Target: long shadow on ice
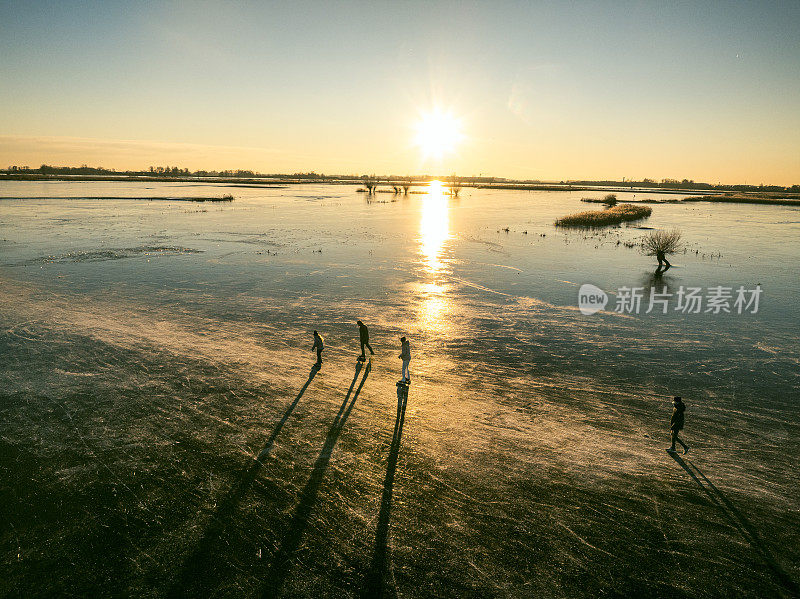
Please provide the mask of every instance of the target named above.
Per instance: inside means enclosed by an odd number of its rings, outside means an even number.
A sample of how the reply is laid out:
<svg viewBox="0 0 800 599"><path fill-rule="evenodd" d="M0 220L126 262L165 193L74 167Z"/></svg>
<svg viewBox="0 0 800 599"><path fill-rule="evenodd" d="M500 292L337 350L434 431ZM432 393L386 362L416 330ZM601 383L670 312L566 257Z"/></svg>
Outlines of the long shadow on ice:
<svg viewBox="0 0 800 599"><path fill-rule="evenodd" d="M705 475L691 460L684 460L677 454L673 452L668 452L671 457L685 470L734 527L759 555L772 571L781 584L795 596L800 592L800 588L796 584L776 561L769 550L761 539L758 532L744 515L736 507Z"/></svg>
<svg viewBox="0 0 800 599"><path fill-rule="evenodd" d="M387 567L390 514L392 499L393 483L400 451L406 406L408 398L408 387L398 386L397 391L397 413L393 436L388 458L377 528L373 557L370 569L367 575L362 595L363 599L381 598L388 594L395 595L388 592L386 581L388 577Z"/></svg>
<svg viewBox="0 0 800 599"><path fill-rule="evenodd" d="M298 547L308 523L309 518L330 461L331 455L351 411L363 387L371 369L371 360L365 368L363 376L354 394L353 389L363 366L361 362L357 364L354 378L331 426L322 449L314 464L310 478L301 492L299 502L292 519L276 553L269 571L266 576L262 594L267 599L278 595L291 569L290 561Z"/></svg>
<svg viewBox="0 0 800 599"><path fill-rule="evenodd" d="M230 522L238 505L255 480L262 465L262 459L267 456L280 432L319 370L318 366L313 366L307 380L293 401L287 408L258 455L241 473L237 484L220 503L210 520L209 524L192 555L187 559L176 581L167 592L167 596L171 598L201 596L209 590L207 583L213 584L215 571L212 561L214 547L222 532Z"/></svg>

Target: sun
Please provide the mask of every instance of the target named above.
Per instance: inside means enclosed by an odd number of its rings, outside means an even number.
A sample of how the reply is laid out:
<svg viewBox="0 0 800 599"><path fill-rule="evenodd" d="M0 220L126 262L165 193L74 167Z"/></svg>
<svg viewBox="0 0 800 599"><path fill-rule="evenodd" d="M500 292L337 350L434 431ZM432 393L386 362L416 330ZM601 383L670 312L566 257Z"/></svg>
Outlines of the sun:
<svg viewBox="0 0 800 599"><path fill-rule="evenodd" d="M464 137L461 120L451 113L437 108L429 112L421 114L416 127L415 144L420 148L424 159L431 159L441 160L445 155L453 152Z"/></svg>

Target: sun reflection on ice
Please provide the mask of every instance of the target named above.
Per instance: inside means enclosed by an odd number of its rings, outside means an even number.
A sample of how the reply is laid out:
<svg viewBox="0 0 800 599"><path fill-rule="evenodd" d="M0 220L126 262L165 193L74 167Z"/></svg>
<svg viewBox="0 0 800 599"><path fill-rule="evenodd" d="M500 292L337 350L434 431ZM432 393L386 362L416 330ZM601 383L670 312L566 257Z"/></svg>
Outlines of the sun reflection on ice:
<svg viewBox="0 0 800 599"><path fill-rule="evenodd" d="M446 318L449 312L449 304L445 295L426 295L421 303L419 317L419 325L425 329L435 332L440 332L449 328Z"/></svg>
<svg viewBox="0 0 800 599"><path fill-rule="evenodd" d="M427 195L423 199L420 226L421 251L428 272L433 275L438 275L444 268L446 264L442 257L442 253L445 243L451 236L449 230L449 209L448 198L445 194L442 182L438 181L431 181Z"/></svg>
<svg viewBox="0 0 800 599"><path fill-rule="evenodd" d="M419 284L418 290L422 297L419 312L420 325L427 329L446 329L446 317L449 311L449 301L446 293L448 288L440 278L447 273L448 262L444 256L446 242L452 237L449 228L449 198L441 181L431 181L427 194L423 197L419 232L420 250L424 272L429 280Z"/></svg>

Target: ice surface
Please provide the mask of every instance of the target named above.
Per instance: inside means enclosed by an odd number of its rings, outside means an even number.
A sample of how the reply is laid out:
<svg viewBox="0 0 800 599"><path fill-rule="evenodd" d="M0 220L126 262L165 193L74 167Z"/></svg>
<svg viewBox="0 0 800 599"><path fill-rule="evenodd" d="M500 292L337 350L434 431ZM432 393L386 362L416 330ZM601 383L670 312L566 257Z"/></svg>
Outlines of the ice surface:
<svg viewBox="0 0 800 599"><path fill-rule="evenodd" d="M76 199L89 196L198 195L180 184L5 182L0 198L71 196L70 200L0 199L0 432L2 499L7 514L0 595L64 594L362 596L370 588L405 596L643 596L790 595L799 575L798 454L800 363L796 273L800 236L797 207L657 203L647 226L681 228L689 245L668 275L654 281L652 260L629 248L645 231L625 226L595 233L558 231L553 220L581 208L581 193L462 190L462 198L417 194L371 203L352 186L292 186L276 189L213 186L209 195L233 193L235 202L188 210L185 202ZM765 289L759 314L580 314L576 290L587 281L611 292L622 286L755 286ZM671 395L680 393L688 404L686 437L692 449L681 465L666 454ZM399 336L411 338L413 382L406 402L397 401ZM369 324L375 355L368 373L356 371L357 318ZM325 336L324 368L311 375L313 328Z"/></svg>

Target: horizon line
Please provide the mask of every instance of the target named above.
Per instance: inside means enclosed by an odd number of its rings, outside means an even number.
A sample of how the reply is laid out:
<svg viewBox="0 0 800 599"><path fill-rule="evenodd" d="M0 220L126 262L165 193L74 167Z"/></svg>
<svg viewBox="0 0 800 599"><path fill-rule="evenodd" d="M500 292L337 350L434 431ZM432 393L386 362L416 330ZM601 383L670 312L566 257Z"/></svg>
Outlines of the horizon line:
<svg viewBox="0 0 800 599"><path fill-rule="evenodd" d="M665 178L658 180L649 178L635 179L558 179L522 179L480 174L476 175L462 175L457 173L443 174L403 174L347 173L325 174L314 170L306 171L265 173L248 169L228 169L216 170L198 169L193 171L185 167L152 165L140 170L118 170L114 168L99 166L93 166L83 163L79 166L58 166L44 163L37 167L26 165L10 165L4 169L0 169L0 174L12 175L69 176L138 175L143 176L166 177L279 178L309 178L339 180L356 180L368 178L383 180L387 182L409 180L443 180L455 178L462 181L483 182L494 182L510 184L573 185L589 185L593 184L627 186L651 186L660 188L666 186L725 188L745 187L757 189L788 190L800 188L800 184L784 185L770 184L730 183L697 181L690 179ZM52 169L54 172L42 172L42 169ZM69 171L99 171L97 172L69 172Z"/></svg>

